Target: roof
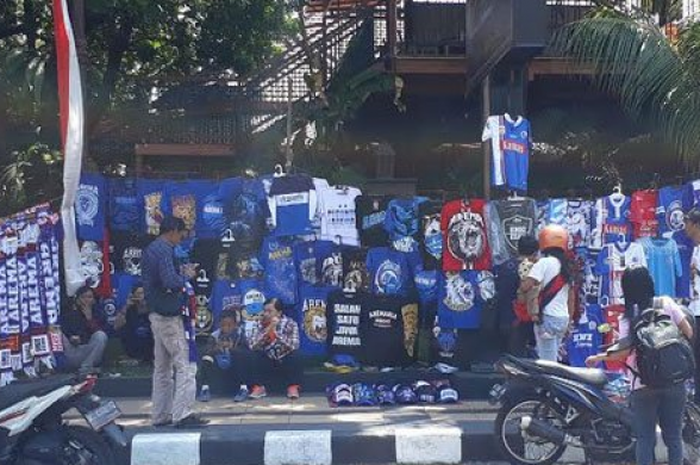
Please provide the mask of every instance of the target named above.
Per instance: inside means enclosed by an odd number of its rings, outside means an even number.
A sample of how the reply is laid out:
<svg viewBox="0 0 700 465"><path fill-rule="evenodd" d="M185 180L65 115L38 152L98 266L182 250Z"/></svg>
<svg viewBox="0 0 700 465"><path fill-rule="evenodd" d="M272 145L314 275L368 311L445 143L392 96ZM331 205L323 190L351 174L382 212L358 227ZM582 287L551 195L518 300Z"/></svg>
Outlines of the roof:
<svg viewBox="0 0 700 465"><path fill-rule="evenodd" d="M307 13L316 13L328 11L344 11L351 10L363 7L375 7L385 0L307 0L306 3L305 9Z"/></svg>

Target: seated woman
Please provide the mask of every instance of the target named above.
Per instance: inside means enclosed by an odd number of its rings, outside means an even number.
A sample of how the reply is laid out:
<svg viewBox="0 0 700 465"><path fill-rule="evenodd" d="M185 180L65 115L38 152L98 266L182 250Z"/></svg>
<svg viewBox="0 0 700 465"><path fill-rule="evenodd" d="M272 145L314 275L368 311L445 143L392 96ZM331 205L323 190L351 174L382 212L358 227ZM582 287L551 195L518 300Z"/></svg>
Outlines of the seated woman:
<svg viewBox="0 0 700 465"><path fill-rule="evenodd" d="M94 373L99 371L108 338L107 334L101 329L101 325L94 315L96 301L94 292L89 286L83 286L77 292L70 305L61 315L61 326L63 334L64 355L67 367L72 370L77 370L81 373Z"/></svg>
<svg viewBox="0 0 700 465"><path fill-rule="evenodd" d="M242 402L247 400L249 394L248 383L253 377L252 371L254 367L250 360L251 354L246 344L243 328L240 324L242 311L240 307L230 306L223 310L219 322L219 329L213 332L208 341L199 365L200 390L199 401L206 402L210 400L210 385L214 376L220 376L224 381L229 392L235 393L233 398L234 402Z"/></svg>
<svg viewBox="0 0 700 465"><path fill-rule="evenodd" d="M149 318L149 312L145 302L145 297L143 285L138 285L134 287L125 306L117 315L114 324L114 328L121 339L124 350L130 358L145 362L152 362L154 355L154 341Z"/></svg>
<svg viewBox="0 0 700 465"><path fill-rule="evenodd" d="M267 396L265 384L276 378L282 381L287 387L287 397L294 400L299 398L299 385L303 371L299 358L296 353L299 348L299 328L296 322L283 314L283 305L279 299L273 298L265 302L263 314L261 321L257 322L250 339L250 346L257 354L254 360L259 381L253 388L250 397L255 399Z"/></svg>

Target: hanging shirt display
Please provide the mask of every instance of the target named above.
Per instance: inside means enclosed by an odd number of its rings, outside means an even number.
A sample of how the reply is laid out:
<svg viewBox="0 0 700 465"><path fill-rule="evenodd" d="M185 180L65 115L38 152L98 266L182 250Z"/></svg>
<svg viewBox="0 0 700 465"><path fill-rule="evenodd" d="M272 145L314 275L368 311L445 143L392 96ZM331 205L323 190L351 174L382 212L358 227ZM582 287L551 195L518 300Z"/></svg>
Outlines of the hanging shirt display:
<svg viewBox="0 0 700 465"><path fill-rule="evenodd" d="M384 227L388 234L390 245L394 250L405 253L415 253L419 252L419 240L421 232L421 226L418 209L421 203L427 200L425 197L416 197L408 199L394 199L389 202L385 219Z"/></svg>
<svg viewBox="0 0 700 465"><path fill-rule="evenodd" d="M580 199L567 200L567 209L566 228L569 234L570 246L573 249L586 248L590 244L592 216L594 208L593 202Z"/></svg>
<svg viewBox="0 0 700 465"><path fill-rule="evenodd" d="M139 179L137 182L138 200L143 212L141 216L143 219L143 231L147 234L153 236L158 236L160 231L160 224L165 216L164 211L164 189L167 182L160 180L155 180Z"/></svg>
<svg viewBox="0 0 700 465"><path fill-rule="evenodd" d="M501 240L504 242L508 255L507 259L518 257L518 243L521 237L526 236L535 236L535 231L537 219L536 204L534 200L527 198L514 199L500 200L491 202L497 213L497 216L500 221L495 229L500 235ZM490 222L491 220L491 215L487 215Z"/></svg>
<svg viewBox="0 0 700 465"><path fill-rule="evenodd" d="M601 293L600 302L603 307L611 305L624 305L624 298L621 285L621 281L625 270L629 267L647 267L647 261L643 247L636 243L624 243L619 242L606 245L603 250L599 253L596 271L601 277Z"/></svg>
<svg viewBox="0 0 700 465"><path fill-rule="evenodd" d="M691 300L689 308L696 317L700 317L700 247L694 247L690 265Z"/></svg>
<svg viewBox="0 0 700 465"><path fill-rule="evenodd" d="M111 258L114 265L115 272L122 272L134 276L141 276L141 260L143 251L149 243L148 239L129 233L112 232L110 235L110 244L113 248L113 255Z"/></svg>
<svg viewBox="0 0 700 465"><path fill-rule="evenodd" d="M684 207L688 210L692 208L700 205L700 180L694 180L696 181L689 182L686 186L686 192L687 196Z"/></svg>
<svg viewBox="0 0 700 465"><path fill-rule="evenodd" d="M299 303L297 307L297 322L300 329L300 350L302 354L309 355L325 355L328 336L327 315L326 317L328 295L334 290L330 287L322 287L303 285L300 288L300 294Z"/></svg>
<svg viewBox="0 0 700 465"><path fill-rule="evenodd" d="M262 280L252 279L244 279L236 282L236 287L240 292L243 309L242 318L247 338L250 337L254 327L262 315L264 308L264 303L266 300L266 295L264 291L264 286Z"/></svg>
<svg viewBox="0 0 700 465"><path fill-rule="evenodd" d="M273 228L273 234L277 236L286 236L303 235L313 232L312 223L317 211L317 194L311 177L304 175L287 175L274 178L271 185L268 200Z"/></svg>
<svg viewBox="0 0 700 465"><path fill-rule="evenodd" d="M596 305L587 305L579 320L575 325L567 341L567 350L569 365L575 367L586 367L586 359L601 352L601 348L603 337L599 329L603 322L603 315L600 306Z"/></svg>
<svg viewBox="0 0 700 465"><path fill-rule="evenodd" d="M685 229L674 233L672 238L676 243L679 253L682 272L677 281L676 286L676 297L679 298L690 299L692 294L691 291L691 263L693 254L695 247L694 241L686 234Z"/></svg>
<svg viewBox="0 0 700 465"><path fill-rule="evenodd" d="M282 237L269 237L264 240L261 252L261 264L265 270L264 277L266 295L279 298L284 304L291 305L297 303L297 288L296 273L293 250L294 244L293 240Z"/></svg>
<svg viewBox="0 0 700 465"><path fill-rule="evenodd" d="M166 213L175 217L183 220L188 231L194 231L197 222L198 202L204 195L207 191L207 181L187 181L185 182L172 182L168 183L164 192L165 198L165 209Z"/></svg>
<svg viewBox="0 0 700 465"><path fill-rule="evenodd" d="M363 248L345 247L342 250L343 282L343 289L351 291L369 291L370 285L369 273L367 269L367 249Z"/></svg>
<svg viewBox="0 0 700 465"><path fill-rule="evenodd" d="M217 329L223 310L232 309L243 306L243 296L239 287L236 281L226 280L219 280L214 283L209 301L210 309L214 323L213 331Z"/></svg>
<svg viewBox="0 0 700 465"><path fill-rule="evenodd" d="M528 120L520 116L513 120L509 113L502 116L492 116L488 117L482 136L482 141L491 141L492 163L492 186L506 186L510 189L526 192L528 187L529 158L531 141L530 124Z"/></svg>
<svg viewBox="0 0 700 465"><path fill-rule="evenodd" d="M294 249L295 264L297 272L297 279L300 284L305 284L314 285L321 282L321 272L323 268L322 264L327 257L331 256L332 252L335 247L334 243L330 241L308 241L295 244Z"/></svg>
<svg viewBox="0 0 700 465"><path fill-rule="evenodd" d="M119 231L136 233L139 232L140 218L137 183L135 178L109 178L108 183L109 196L108 197L109 225L111 232Z"/></svg>
<svg viewBox="0 0 700 465"><path fill-rule="evenodd" d="M406 365L413 356L418 327L418 310L416 305L409 305L400 298L389 296L373 296L368 298L362 318L363 324L361 329L364 348L361 361L371 366L392 367Z"/></svg>
<svg viewBox="0 0 700 465"><path fill-rule="evenodd" d="M479 327L483 302L479 285L479 273L474 271L465 271L461 272L447 272L442 275L439 283L438 298L438 313L439 327L447 329L473 329Z"/></svg>
<svg viewBox="0 0 700 465"><path fill-rule="evenodd" d="M319 200L319 206L321 225L321 239L331 241L340 242L342 245L359 246L359 235L356 226L356 206L355 199L361 195L360 189L344 186L335 186L317 192Z"/></svg>
<svg viewBox="0 0 700 465"><path fill-rule="evenodd" d="M620 340L620 320L624 317L625 309L624 305L613 305L608 307L604 308L605 326L606 331L604 333L604 344L608 346L613 344ZM626 369L625 361L616 361L613 360L604 362L606 369L610 371L620 372L624 372Z"/></svg>
<svg viewBox="0 0 700 465"><path fill-rule="evenodd" d="M382 247L388 245L388 235L384 227L388 206L390 199L387 197L362 195L356 198L356 226L359 232L361 242L364 247Z"/></svg>
<svg viewBox="0 0 700 465"><path fill-rule="evenodd" d="M634 238L651 237L656 237L658 230L657 211L658 195L658 191L649 189L651 190L644 190L633 192L631 199L631 207L630 220L633 225L634 233Z"/></svg>
<svg viewBox="0 0 700 465"><path fill-rule="evenodd" d="M596 207L598 219L597 223L601 225L601 229L602 245L611 244L619 242L623 242L627 243L631 242L632 234L631 222L629 221L631 202L630 198L620 194L614 194L598 200Z"/></svg>
<svg viewBox="0 0 700 465"><path fill-rule="evenodd" d="M373 294L379 294L407 296L412 287L411 284L412 278L408 261L405 254L393 250L385 247L370 249L367 255L367 268L371 282L371 290Z"/></svg>
<svg viewBox="0 0 700 465"><path fill-rule="evenodd" d="M105 218L106 202L107 195L105 178L99 174L84 173L81 177L75 204L77 235L82 240L99 241L103 240L106 226Z"/></svg>
<svg viewBox="0 0 700 465"><path fill-rule="evenodd" d="M198 208L197 215L196 231L198 237L206 239L220 238L229 223L225 215L224 202L220 194L220 186L213 182L208 182L202 186L207 190L203 190L197 204Z"/></svg>
<svg viewBox="0 0 700 465"><path fill-rule="evenodd" d="M443 271L480 270L486 270L491 268L491 252L489 246L484 215L484 201L479 199L467 200L454 200L444 205L441 216L441 227L444 239L443 256Z"/></svg>
<svg viewBox="0 0 700 465"><path fill-rule="evenodd" d="M441 219L442 203L438 201L429 200L419 204L419 215L421 228L420 241L423 262L425 269L434 270L439 269L441 264L443 245L443 240L441 228Z"/></svg>
<svg viewBox="0 0 700 465"><path fill-rule="evenodd" d="M676 242L671 239L659 239L643 238L639 242L644 248L647 260L649 270L654 280L656 295L676 297L676 282L683 272L680 256Z"/></svg>
<svg viewBox="0 0 700 465"><path fill-rule="evenodd" d="M674 232L682 230L685 226L684 213L684 202L687 198L685 195L687 191L682 187L665 187L659 190L658 197L658 205L657 214L659 226L659 233L664 237L670 238Z"/></svg>
<svg viewBox="0 0 700 465"><path fill-rule="evenodd" d="M326 309L328 332L328 349L331 355L348 355L358 358L362 355L363 341L361 332L362 316L366 314L367 302L367 296L362 293L335 291L329 295Z"/></svg>

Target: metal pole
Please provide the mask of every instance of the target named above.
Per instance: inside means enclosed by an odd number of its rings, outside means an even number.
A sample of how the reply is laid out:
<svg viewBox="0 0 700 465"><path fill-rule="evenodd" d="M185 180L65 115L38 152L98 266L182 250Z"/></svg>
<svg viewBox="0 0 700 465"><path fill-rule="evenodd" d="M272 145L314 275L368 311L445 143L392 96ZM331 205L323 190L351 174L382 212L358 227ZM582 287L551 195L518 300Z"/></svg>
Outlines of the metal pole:
<svg viewBox="0 0 700 465"><path fill-rule="evenodd" d="M483 177L484 197L487 201L490 199L491 165L491 140L482 142L483 154ZM491 112L491 89L490 74L484 78L482 85L482 128L485 124Z"/></svg>
<svg viewBox="0 0 700 465"><path fill-rule="evenodd" d="M286 171L289 172L292 166L293 161L292 142L292 127L293 105L292 99L293 83L291 76L288 80L287 114L286 129L287 136L286 153Z"/></svg>

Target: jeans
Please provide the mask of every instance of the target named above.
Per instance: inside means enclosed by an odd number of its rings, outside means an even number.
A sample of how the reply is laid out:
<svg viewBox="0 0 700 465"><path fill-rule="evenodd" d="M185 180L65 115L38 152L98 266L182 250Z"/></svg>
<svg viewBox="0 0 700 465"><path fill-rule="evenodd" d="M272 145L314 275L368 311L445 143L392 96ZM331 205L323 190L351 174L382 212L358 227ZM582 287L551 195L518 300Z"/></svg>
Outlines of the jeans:
<svg viewBox="0 0 700 465"><path fill-rule="evenodd" d="M538 324L534 324L534 329L538 358L544 360L558 362L559 350L564 336L568 328L569 322L569 318L554 317L546 314L542 316L542 321Z"/></svg>
<svg viewBox="0 0 700 465"><path fill-rule="evenodd" d="M256 379L255 370L256 366L252 359L253 353L246 350L237 350L230 353L230 357L231 361L229 366L220 366L214 357L202 357L199 368L199 381L200 385L211 385L214 378L219 377L222 379L224 387L229 393L234 394L238 392L240 385L244 384L248 386L252 384L252 380Z"/></svg>
<svg viewBox="0 0 700 465"><path fill-rule="evenodd" d="M631 404L634 417L634 431L637 439L636 448L636 465L652 465L654 461L654 451L656 439L656 428L657 420L661 428L663 440L668 450L668 465L683 465L683 450L682 429L686 398L686 392L684 382L673 387L660 389L648 388L642 388L634 391L631 396Z"/></svg>
<svg viewBox="0 0 700 465"><path fill-rule="evenodd" d="M276 384L280 384L284 386L297 385L301 384L301 379L303 375L303 366L299 357L296 353L291 353L280 360L272 360L264 352L255 352L254 360L255 368L253 384L263 385Z"/></svg>
<svg viewBox="0 0 700 465"><path fill-rule="evenodd" d="M88 371L101 365L103 354L108 342L108 336L102 331L96 331L85 344L74 345L63 335L64 352L67 362L69 368L74 369L78 369L82 371Z"/></svg>

